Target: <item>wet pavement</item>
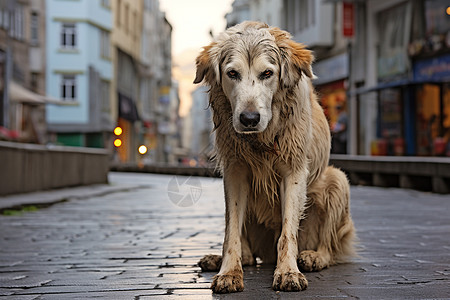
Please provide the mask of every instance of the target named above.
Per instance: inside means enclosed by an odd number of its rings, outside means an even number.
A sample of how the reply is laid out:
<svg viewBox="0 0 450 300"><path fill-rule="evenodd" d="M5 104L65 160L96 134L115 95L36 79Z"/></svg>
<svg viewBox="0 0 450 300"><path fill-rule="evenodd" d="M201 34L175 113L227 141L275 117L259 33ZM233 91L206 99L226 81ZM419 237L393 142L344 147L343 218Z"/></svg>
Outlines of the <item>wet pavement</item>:
<svg viewBox="0 0 450 300"><path fill-rule="evenodd" d="M46 208L11 216L0 215L0 298L13 299L88 299L93 298L116 299L323 299L450 299L450 196L408 190L367 187L352 187L352 212L359 239L360 256L351 263L335 266L317 273L305 273L310 285L307 290L296 293L275 292L271 288L273 265L260 265L244 268L245 292L228 295L214 295L209 288L214 273L202 273L196 263L205 254L220 254L224 227L224 207L221 179L210 178L128 173L110 173L110 186L91 188L82 192L71 189L60 190L58 195L64 201ZM25 197L28 203L48 198L49 192L0 198L0 202L5 201L16 202Z"/></svg>

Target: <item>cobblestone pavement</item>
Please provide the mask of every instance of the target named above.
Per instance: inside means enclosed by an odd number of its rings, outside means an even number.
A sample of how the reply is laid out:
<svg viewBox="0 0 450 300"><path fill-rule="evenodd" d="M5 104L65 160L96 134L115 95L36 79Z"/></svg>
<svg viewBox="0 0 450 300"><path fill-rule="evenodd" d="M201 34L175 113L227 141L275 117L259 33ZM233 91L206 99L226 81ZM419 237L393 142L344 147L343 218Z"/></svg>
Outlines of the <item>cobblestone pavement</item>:
<svg viewBox="0 0 450 300"><path fill-rule="evenodd" d="M360 299L450 299L450 196L446 196L407 190L366 187L352 187L352 212L360 240L360 256L351 263L332 267L317 273L306 273L310 285L307 290L297 293L274 292L270 289L274 265L260 265L244 269L245 290L241 294L213 295L209 288L214 273L201 273L196 263L205 253L220 254L224 224L224 207L221 179L201 178L182 184L189 178L147 174L111 173L111 183L132 183L140 187L130 190L72 199L37 211L15 216L0 216L0 298L17 299L78 299L93 298L116 299L235 299L310 299L314 298L329 299L351 298ZM179 192L170 184L180 184Z"/></svg>

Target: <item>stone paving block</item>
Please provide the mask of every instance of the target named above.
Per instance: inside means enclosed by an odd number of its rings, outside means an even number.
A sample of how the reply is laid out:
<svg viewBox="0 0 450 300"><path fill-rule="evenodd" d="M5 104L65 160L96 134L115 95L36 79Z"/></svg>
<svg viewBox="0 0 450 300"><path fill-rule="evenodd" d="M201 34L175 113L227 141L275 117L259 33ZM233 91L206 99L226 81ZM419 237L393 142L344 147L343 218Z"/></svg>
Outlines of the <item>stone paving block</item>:
<svg viewBox="0 0 450 300"><path fill-rule="evenodd" d="M40 299L39 296L33 295L15 295L17 296L11 295L13 296L4 297L0 296L0 300L1 299L5 298L3 299L14 300L35 300Z"/></svg>
<svg viewBox="0 0 450 300"><path fill-rule="evenodd" d="M297 293L274 292L271 288L274 265L261 265L244 268L244 292L227 295L214 295L209 288L215 272L202 273L196 263L204 254L220 254L223 240L224 220L223 188L219 179L200 178L202 193L198 202L190 207L178 207L171 202L167 193L168 182L174 177L148 174L116 173L112 177L124 184L149 184L141 188L72 200L30 213L12 217L0 215L0 297L23 299L84 299L88 298L119 299L341 299L450 299L450 221L448 214L450 207L449 197L407 190L364 187L352 187L352 213L359 237L360 256L351 263L335 266L316 273L305 273L310 285L307 290Z"/></svg>

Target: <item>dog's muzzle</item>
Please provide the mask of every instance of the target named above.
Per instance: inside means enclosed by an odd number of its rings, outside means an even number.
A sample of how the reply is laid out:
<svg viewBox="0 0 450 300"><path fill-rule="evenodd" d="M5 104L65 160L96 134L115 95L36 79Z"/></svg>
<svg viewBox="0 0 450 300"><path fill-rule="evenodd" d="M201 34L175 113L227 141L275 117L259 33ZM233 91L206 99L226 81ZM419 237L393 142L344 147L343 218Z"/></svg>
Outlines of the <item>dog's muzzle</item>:
<svg viewBox="0 0 450 300"><path fill-rule="evenodd" d="M258 131L255 127L259 124L260 120L260 115L258 112L250 111L245 111L240 114L239 118L242 125L245 126L244 131Z"/></svg>

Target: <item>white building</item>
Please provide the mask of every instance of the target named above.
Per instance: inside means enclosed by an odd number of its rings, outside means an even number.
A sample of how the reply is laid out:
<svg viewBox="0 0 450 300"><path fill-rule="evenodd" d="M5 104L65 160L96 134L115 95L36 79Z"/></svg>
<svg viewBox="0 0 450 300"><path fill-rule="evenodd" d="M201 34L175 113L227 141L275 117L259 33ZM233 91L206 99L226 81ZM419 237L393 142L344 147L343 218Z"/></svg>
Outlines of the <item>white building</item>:
<svg viewBox="0 0 450 300"><path fill-rule="evenodd" d="M231 27L244 21L249 20L251 19L250 12L250 0L235 0L232 4L232 11L226 14L225 16L227 23L227 28Z"/></svg>
<svg viewBox="0 0 450 300"><path fill-rule="evenodd" d="M150 153L152 161L165 162L173 162L174 160L172 156L173 148L177 146L174 137L178 132L178 113L179 101L177 84L172 85L171 70L172 66L171 57L171 39L172 27L165 17L165 13L160 10L159 4L159 0L144 0L143 19L141 41L141 51L139 69L139 84L140 116L144 124L144 142L151 149Z"/></svg>
<svg viewBox="0 0 450 300"><path fill-rule="evenodd" d="M192 118L191 151L194 156L201 158L207 158L210 154L213 147L213 141L212 134L213 126L211 110L209 106L208 88L203 85L192 92L192 105L190 114Z"/></svg>
<svg viewBox="0 0 450 300"><path fill-rule="evenodd" d="M98 1L68 1L48 0L46 16L46 89L48 94L55 98L60 98L64 104L59 106L47 105L47 115L48 129L52 134L56 143L71 146L108 147L108 137L114 126L109 113L110 85L113 75L113 66L111 62L110 39L110 33L112 29L112 15L110 6Z"/></svg>

